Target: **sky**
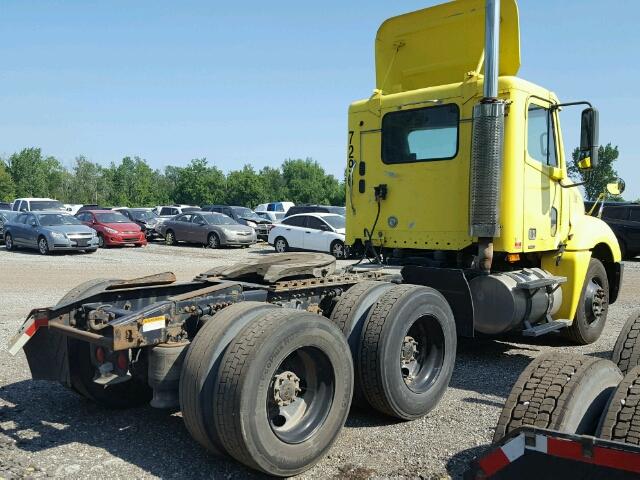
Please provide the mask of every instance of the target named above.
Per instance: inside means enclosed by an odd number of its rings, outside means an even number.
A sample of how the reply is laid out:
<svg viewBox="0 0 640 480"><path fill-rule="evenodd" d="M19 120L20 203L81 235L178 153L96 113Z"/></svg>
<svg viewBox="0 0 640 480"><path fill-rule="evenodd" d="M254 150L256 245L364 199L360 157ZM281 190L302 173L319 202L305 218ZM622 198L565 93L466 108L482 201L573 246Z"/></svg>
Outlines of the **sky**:
<svg viewBox="0 0 640 480"><path fill-rule="evenodd" d="M44 153L58 157L69 167L78 154L105 165L128 155L144 157L153 168L186 164L193 158L205 157L225 172L245 164L279 166L284 159L312 157L338 177L345 166L347 108L351 101L369 96L374 86L374 37L379 24L388 17L440 3L435 1L334 1L223 2L187 0L175 1L1 0L0 9L0 157L30 146L41 147ZM640 33L640 2L628 0L520 0L521 60L520 76L555 91L562 101L590 99L600 111L600 141L618 146L621 153L616 168L627 184L626 199L640 199L640 157L632 147L640 132L640 100L632 83L640 77ZM579 108L562 116L567 151L578 142Z"/></svg>

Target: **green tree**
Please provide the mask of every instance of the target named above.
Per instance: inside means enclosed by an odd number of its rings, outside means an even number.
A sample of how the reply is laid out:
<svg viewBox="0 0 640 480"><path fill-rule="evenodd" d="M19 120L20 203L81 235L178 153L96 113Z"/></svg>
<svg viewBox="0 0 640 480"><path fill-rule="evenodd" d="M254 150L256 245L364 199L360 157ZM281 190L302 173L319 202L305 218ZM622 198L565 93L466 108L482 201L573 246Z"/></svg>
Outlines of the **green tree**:
<svg viewBox="0 0 640 480"><path fill-rule="evenodd" d="M287 197L288 193L286 188L284 179L282 173L279 168L267 167L263 167L259 173L260 180L263 185L263 189L265 193L265 197L258 203L262 203L270 201L289 201ZM256 205L251 206L255 207Z"/></svg>
<svg viewBox="0 0 640 480"><path fill-rule="evenodd" d="M0 159L0 200L7 201L12 201L15 197L15 185L13 180L8 170L4 161Z"/></svg>
<svg viewBox="0 0 640 480"><path fill-rule="evenodd" d="M15 193L17 197L64 197L65 191L65 184L69 178L63 165L53 156L43 157L42 153L40 148L26 148L18 153L12 154L8 160L8 170L15 185Z"/></svg>
<svg viewBox="0 0 640 480"><path fill-rule="evenodd" d="M183 168L177 169L176 187L174 193L174 200L179 203L202 205L202 204L223 203L225 196L225 176L219 169L214 166L209 167L206 158L192 160L188 166Z"/></svg>
<svg viewBox="0 0 640 480"><path fill-rule="evenodd" d="M573 159L573 163L569 164L568 171L572 178L579 182L586 182L584 186L586 199L592 201L596 200L600 194L606 191L606 185L614 180L618 175L613 166L619 155L618 146L612 147L609 142L606 146L600 146L598 156L598 165L594 169L587 171L583 171L578 168L577 164L579 156L579 149L575 149L572 155Z"/></svg>
<svg viewBox="0 0 640 480"><path fill-rule="evenodd" d="M328 185L324 169L315 161L310 158L304 160L300 159L289 159L284 162L282 166L282 173L287 192L288 199L296 203L331 203L330 194L327 190Z"/></svg>
<svg viewBox="0 0 640 480"><path fill-rule="evenodd" d="M228 205L238 205L253 208L258 204L266 201L267 196L264 183L261 178L250 165L245 165L242 170L238 170L229 172L226 178L226 193L225 200Z"/></svg>

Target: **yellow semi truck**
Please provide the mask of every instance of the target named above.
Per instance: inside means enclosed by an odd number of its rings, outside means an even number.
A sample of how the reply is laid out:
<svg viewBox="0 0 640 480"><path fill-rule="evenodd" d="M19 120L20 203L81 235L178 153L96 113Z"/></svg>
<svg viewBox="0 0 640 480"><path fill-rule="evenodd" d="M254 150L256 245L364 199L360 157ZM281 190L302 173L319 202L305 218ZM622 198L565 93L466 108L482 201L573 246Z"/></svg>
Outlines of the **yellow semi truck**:
<svg viewBox="0 0 640 480"><path fill-rule="evenodd" d="M377 260L373 270L361 264L337 272L335 258L319 254L275 254L251 263L210 269L188 282L178 282L171 272L134 279L98 279L75 287L54 306L33 309L9 345L12 355L24 349L33 379L58 381L89 400L111 408L125 408L147 403L156 408L179 408L190 435L211 453L231 456L252 469L279 476L295 475L309 468L327 452L342 429L352 403L407 421L425 415L438 404L449 384L455 363L457 337L518 331L535 336L564 329L578 343L594 342L604 327L608 304L616 300L621 281L620 249L612 232L601 220L586 216L578 188L568 178L558 114L561 105L552 93L514 76L520 64L517 9L514 0L505 0L501 13L496 0L461 0L389 19L381 26L376 39L377 88L370 98L352 104L349 113L347 235L352 251ZM580 166L588 168L597 162L597 112L589 106L583 112Z"/></svg>
<svg viewBox="0 0 640 480"><path fill-rule="evenodd" d="M562 329L578 344L595 342L605 325L608 305L616 300L621 283L622 265L619 245L611 229L599 219L586 215L581 193L566 171L571 158L566 156L559 116L559 110L583 103L579 167L589 170L597 163L598 113L588 102L561 103L552 91L517 77L520 61L518 9L515 0L491 1L477 0L458 0L386 20L376 35L376 87L371 97L352 103L349 109L347 219L347 242L354 253L405 266L405 281L431 286L445 293L455 313L459 334L497 334L518 329L531 336Z"/></svg>

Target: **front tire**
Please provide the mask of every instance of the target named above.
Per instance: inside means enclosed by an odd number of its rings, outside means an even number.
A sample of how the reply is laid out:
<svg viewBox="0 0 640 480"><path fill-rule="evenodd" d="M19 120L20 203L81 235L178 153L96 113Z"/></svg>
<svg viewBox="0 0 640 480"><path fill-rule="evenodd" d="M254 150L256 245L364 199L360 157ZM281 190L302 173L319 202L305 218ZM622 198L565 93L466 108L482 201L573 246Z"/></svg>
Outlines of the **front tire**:
<svg viewBox="0 0 640 480"><path fill-rule="evenodd" d="M575 343L582 345L590 344L598 340L605 326L608 311L609 301L609 285L606 271L600 260L592 258L589 265L585 279L576 314L572 323L565 331L566 336Z"/></svg>
<svg viewBox="0 0 640 480"><path fill-rule="evenodd" d="M174 232L172 230L168 230L165 235L165 243L170 246L176 245L176 241Z"/></svg>
<svg viewBox="0 0 640 480"><path fill-rule="evenodd" d="M325 318L311 313L285 309L268 313L252 322L243 329L229 346L221 363L214 401L215 420L222 442L229 454L239 461L252 468L274 476L292 476L307 470L324 456L336 439L347 417L351 401L353 385L353 368L349 348L340 330Z"/></svg>
<svg viewBox="0 0 640 480"><path fill-rule="evenodd" d="M38 240L38 250L41 255L49 255L50 251L48 243L45 237L41 236Z"/></svg>
<svg viewBox="0 0 640 480"><path fill-rule="evenodd" d="M385 292L370 310L363 329L358 356L359 378L365 398L372 407L385 414L404 420L414 419L425 415L437 405L448 386L454 368L457 343L455 320L449 304L441 294L432 288L407 284L395 286Z"/></svg>
<svg viewBox="0 0 640 480"><path fill-rule="evenodd" d="M208 237L207 242L207 246L212 249L216 249L220 248L221 242L219 236L215 233L210 233Z"/></svg>
<svg viewBox="0 0 640 480"><path fill-rule="evenodd" d="M8 251L12 251L16 249L13 239L12 235L10 233L6 233L8 234L5 234L5 247Z"/></svg>
<svg viewBox="0 0 640 480"><path fill-rule="evenodd" d="M102 234L98 234L98 247L101 248L105 248L105 242L104 238Z"/></svg>
<svg viewBox="0 0 640 480"><path fill-rule="evenodd" d="M332 255L337 259L342 259L346 258L346 254L344 242L343 242L339 240L335 240L331 245L330 250Z"/></svg>
<svg viewBox="0 0 640 480"><path fill-rule="evenodd" d="M285 253L289 251L289 245L287 241L284 237L277 237L275 241L274 242L274 248L277 253Z"/></svg>

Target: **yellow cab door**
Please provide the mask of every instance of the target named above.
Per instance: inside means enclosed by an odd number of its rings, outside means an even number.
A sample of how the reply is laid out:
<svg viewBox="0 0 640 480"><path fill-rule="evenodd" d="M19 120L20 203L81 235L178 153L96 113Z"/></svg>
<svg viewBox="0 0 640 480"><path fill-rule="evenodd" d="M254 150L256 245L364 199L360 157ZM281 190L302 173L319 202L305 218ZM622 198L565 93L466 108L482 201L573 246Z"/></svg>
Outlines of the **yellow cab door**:
<svg viewBox="0 0 640 480"><path fill-rule="evenodd" d="M560 161L559 140L556 127L556 113L549 108L551 104L544 100L530 97L525 111L526 119L526 143L524 169L524 189L525 195L523 203L524 214L523 233L523 251L544 251L555 250L560 242L560 232L562 205L562 189L559 184L562 174Z"/></svg>

